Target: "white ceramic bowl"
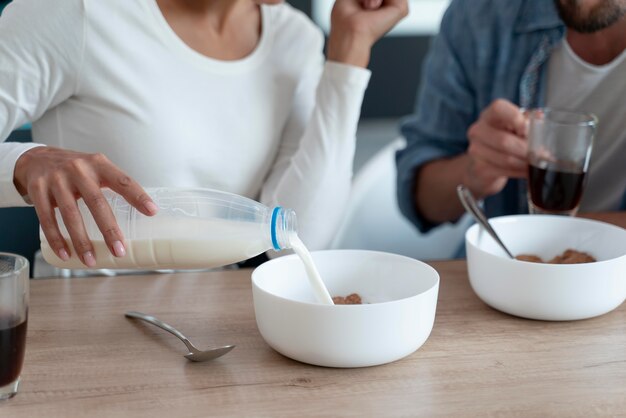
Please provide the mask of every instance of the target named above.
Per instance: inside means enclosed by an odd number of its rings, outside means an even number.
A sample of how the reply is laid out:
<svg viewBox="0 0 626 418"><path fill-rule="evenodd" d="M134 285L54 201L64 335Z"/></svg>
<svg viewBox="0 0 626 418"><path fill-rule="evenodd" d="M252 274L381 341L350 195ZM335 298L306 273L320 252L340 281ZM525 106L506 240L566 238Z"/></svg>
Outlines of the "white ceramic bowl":
<svg viewBox="0 0 626 418"><path fill-rule="evenodd" d="M367 304L357 305L325 305L316 303L301 260L293 255L278 258L265 263L254 270L252 276L254 306L258 328L265 341L278 352L292 359L311 364L330 367L362 367L383 364L403 358L418 349L429 336L434 322L440 276L432 267L415 259L388 253L357 250L331 250L311 253L323 280L332 296L345 296L357 292Z"/></svg>
<svg viewBox="0 0 626 418"><path fill-rule="evenodd" d="M618 307L626 298L626 230L607 223L572 217L541 215L515 215L489 219L491 224L507 247L514 255L525 254L535 254L546 260L562 253L568 248L591 253L599 262L569 265L540 264L510 259L489 235L477 224L469 228L466 234L466 245L469 277L472 288L483 301L495 309L517 316L534 319L559 321L584 319L604 314Z"/></svg>

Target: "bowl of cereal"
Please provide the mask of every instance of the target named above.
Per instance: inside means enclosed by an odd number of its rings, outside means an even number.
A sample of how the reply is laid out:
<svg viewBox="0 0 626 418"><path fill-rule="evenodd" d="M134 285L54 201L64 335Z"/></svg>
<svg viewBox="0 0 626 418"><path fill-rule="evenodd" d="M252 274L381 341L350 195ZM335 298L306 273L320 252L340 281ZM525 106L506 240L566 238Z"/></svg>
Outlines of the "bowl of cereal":
<svg viewBox="0 0 626 418"><path fill-rule="evenodd" d="M363 367L383 364L398 360L416 351L428 339L434 323L440 276L431 266L414 259L389 253L360 250L329 250L312 252L312 257L331 296L344 298L344 304L326 305L317 303L300 259L293 255L273 259L256 268L252 274L253 301L257 325L264 340L275 350L285 356L301 362L328 367Z"/></svg>
<svg viewBox="0 0 626 418"><path fill-rule="evenodd" d="M618 307L626 298L626 229L603 222L573 217L545 215L515 215L492 218L489 222L516 259L509 258L492 238L477 224L469 228L465 237L469 277L471 286L480 299L492 307L509 314L532 319L558 321L586 319L604 314Z"/></svg>

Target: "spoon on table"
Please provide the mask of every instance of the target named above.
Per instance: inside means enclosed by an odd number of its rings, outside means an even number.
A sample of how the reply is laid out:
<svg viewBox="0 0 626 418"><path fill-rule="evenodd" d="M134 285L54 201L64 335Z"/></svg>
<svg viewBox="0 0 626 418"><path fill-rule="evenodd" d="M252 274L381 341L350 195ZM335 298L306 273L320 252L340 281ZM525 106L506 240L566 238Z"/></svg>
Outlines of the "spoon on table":
<svg viewBox="0 0 626 418"><path fill-rule="evenodd" d="M190 352L184 356L189 360L195 362L201 362L215 359L222 356L232 350L236 345L230 345L212 348L205 350L200 350L193 345L182 333L170 325L161 321L153 316L134 311L130 311L125 313L125 317L139 319L148 322L164 330L169 332L182 340Z"/></svg>
<svg viewBox="0 0 626 418"><path fill-rule="evenodd" d="M516 259L506 247L488 221L487 217L477 203L469 189L462 185L457 185L457 194L462 204L466 210L489 234L501 247L511 259Z"/></svg>

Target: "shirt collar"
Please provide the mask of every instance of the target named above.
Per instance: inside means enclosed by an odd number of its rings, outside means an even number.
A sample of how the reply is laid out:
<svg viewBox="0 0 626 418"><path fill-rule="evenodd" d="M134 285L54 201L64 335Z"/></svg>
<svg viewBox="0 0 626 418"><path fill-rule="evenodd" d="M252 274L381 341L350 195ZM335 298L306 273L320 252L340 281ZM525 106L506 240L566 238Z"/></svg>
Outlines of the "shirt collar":
<svg viewBox="0 0 626 418"><path fill-rule="evenodd" d="M559 28L564 28L564 24L560 18L553 0L525 0L522 3L518 17L515 24L515 32L520 33Z"/></svg>

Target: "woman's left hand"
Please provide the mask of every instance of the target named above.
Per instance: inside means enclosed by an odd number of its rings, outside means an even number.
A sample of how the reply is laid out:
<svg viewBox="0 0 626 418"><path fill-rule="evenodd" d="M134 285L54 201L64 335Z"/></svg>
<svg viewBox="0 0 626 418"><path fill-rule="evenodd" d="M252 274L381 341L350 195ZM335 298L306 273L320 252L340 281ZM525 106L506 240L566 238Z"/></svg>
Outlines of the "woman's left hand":
<svg viewBox="0 0 626 418"><path fill-rule="evenodd" d="M336 0L331 16L331 29L329 38L328 53L329 60L365 67L369 63L370 50L373 44L408 14L408 0Z"/></svg>

